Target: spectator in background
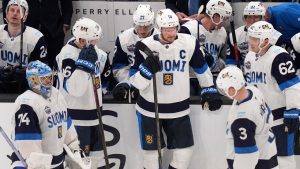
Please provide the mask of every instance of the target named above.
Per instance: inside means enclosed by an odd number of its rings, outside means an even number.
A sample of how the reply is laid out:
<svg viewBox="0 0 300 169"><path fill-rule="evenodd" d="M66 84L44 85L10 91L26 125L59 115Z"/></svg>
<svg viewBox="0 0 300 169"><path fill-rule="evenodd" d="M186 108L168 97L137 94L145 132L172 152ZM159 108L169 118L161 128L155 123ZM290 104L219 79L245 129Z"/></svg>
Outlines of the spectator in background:
<svg viewBox="0 0 300 169"><path fill-rule="evenodd" d="M275 29L281 33L282 35L278 40L277 44L275 45L283 45L291 47L291 39L295 34L299 32L300 28L300 19L299 21L300 15L300 4L298 3L284 3L277 5L268 7L266 11L265 20L273 25L274 29Z"/></svg>
<svg viewBox="0 0 300 169"><path fill-rule="evenodd" d="M197 18L198 10L198 8L202 5L204 6L204 10L202 11L205 11L205 7L208 1L209 0L166 0L165 3L166 8L168 8L172 10L178 17L181 24L185 22L186 20L195 19ZM184 19L185 18L187 19Z"/></svg>
<svg viewBox="0 0 300 169"><path fill-rule="evenodd" d="M48 64L52 69L55 59L56 55L59 53L64 44L64 40L65 34L70 28L71 19L73 11L72 0L29 0L28 3L30 10L26 24L27 25L37 29L41 31L45 37L46 42L48 51ZM5 9L9 0L3 0L2 5L3 9ZM4 19L6 17L6 13L4 11L3 15Z"/></svg>
<svg viewBox="0 0 300 169"><path fill-rule="evenodd" d="M40 60L44 62L47 60L46 55L47 53L46 46L43 34L39 31L29 26L22 26L22 21L25 22L28 15L29 8L26 0L10 0L5 8L7 24L0 25L0 79L0 92L11 93L17 92L19 89L19 92L25 91L27 87L27 83L25 77L25 71L27 64L31 61L36 60ZM19 82L19 86L17 83L12 83L16 81ZM23 31L21 31L21 27L23 27ZM21 41L21 37L23 38Z"/></svg>

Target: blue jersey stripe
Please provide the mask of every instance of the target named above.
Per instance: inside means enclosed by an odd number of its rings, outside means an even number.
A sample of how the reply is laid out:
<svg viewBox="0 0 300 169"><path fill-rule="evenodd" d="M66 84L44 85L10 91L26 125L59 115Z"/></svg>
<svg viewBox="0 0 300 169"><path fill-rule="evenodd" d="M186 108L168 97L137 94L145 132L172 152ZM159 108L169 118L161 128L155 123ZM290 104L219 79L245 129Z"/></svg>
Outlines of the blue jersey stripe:
<svg viewBox="0 0 300 169"><path fill-rule="evenodd" d="M130 77L134 75L138 70L136 69L130 69L129 71L129 75Z"/></svg>
<svg viewBox="0 0 300 169"><path fill-rule="evenodd" d="M69 129L72 124L72 121L70 115L67 120L67 129Z"/></svg>
<svg viewBox="0 0 300 169"><path fill-rule="evenodd" d="M118 69L120 69L127 66L128 65L122 64L113 64L112 68L113 70Z"/></svg>
<svg viewBox="0 0 300 169"><path fill-rule="evenodd" d="M287 144L287 152L288 154L287 153L288 156L293 155L294 155L294 135L295 137L294 133L290 133L289 135L288 133Z"/></svg>
<svg viewBox="0 0 300 169"><path fill-rule="evenodd" d="M290 87L300 82L300 80L298 76L297 76L293 78L280 84L279 86L281 90L281 91L285 90L285 89Z"/></svg>
<svg viewBox="0 0 300 169"><path fill-rule="evenodd" d="M28 133L26 134L16 134L15 136L15 140L42 140L42 135L37 133Z"/></svg>
<svg viewBox="0 0 300 169"><path fill-rule="evenodd" d="M234 59L226 59L226 64L235 64L236 63Z"/></svg>
<svg viewBox="0 0 300 169"><path fill-rule="evenodd" d="M208 68L208 66L209 65L205 64L200 68L194 68L193 66L193 70L198 74L203 74Z"/></svg>
<svg viewBox="0 0 300 169"><path fill-rule="evenodd" d="M143 131L142 124L142 114L139 112L137 112L138 123L139 127L139 131L140 135L139 133L140 139L140 144L143 148L143 140L142 133L143 135L142 129Z"/></svg>
<svg viewBox="0 0 300 169"><path fill-rule="evenodd" d="M248 147L235 147L235 153L239 154L243 154L252 153L258 151L258 149L256 145Z"/></svg>

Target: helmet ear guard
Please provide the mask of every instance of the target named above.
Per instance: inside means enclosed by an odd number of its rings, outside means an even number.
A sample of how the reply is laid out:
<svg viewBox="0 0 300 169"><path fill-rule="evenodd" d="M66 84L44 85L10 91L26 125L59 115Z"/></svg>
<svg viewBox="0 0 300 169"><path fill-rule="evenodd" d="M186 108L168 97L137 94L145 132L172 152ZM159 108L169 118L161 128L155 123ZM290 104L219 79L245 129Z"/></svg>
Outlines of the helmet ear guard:
<svg viewBox="0 0 300 169"><path fill-rule="evenodd" d="M229 66L225 68L219 73L219 74L216 81L217 88L220 94L224 95L230 98L232 98L236 95L238 90L245 86L245 79L244 79L242 71L237 67L235 66ZM229 93L229 88L231 88L231 87L235 89L236 93L234 95L230 96Z"/></svg>

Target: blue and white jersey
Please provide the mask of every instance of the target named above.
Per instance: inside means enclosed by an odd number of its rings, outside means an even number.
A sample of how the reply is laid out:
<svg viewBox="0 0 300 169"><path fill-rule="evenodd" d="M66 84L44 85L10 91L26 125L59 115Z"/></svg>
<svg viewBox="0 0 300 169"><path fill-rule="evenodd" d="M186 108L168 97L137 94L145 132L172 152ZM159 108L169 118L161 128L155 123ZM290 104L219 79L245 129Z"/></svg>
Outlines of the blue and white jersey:
<svg viewBox="0 0 300 169"><path fill-rule="evenodd" d="M199 82L201 87L206 87L213 86L212 75L200 49L199 43L194 36L178 33L175 41L170 44L162 44L159 39L159 34L143 39L142 42L152 50L158 52L161 65L161 70L156 73L159 117L163 119L167 119L181 117L190 113L189 99L190 95L189 74L189 67L192 67ZM153 79L149 80L142 76L139 70L139 66L143 63L147 56L142 52L136 49L135 52L135 62L130 71L130 81L132 85L139 89L140 95L137 101L136 108L143 115L150 117L154 117L154 107L153 84Z"/></svg>
<svg viewBox="0 0 300 169"><path fill-rule="evenodd" d="M212 73L217 72L221 71L220 70L219 64L222 64L219 59L221 52L224 47L226 43L227 35L226 31L224 27L222 27L219 29L212 30L210 31L206 30L202 24L196 20L191 20L182 25L180 29L180 33L184 33L189 34L193 36L199 40L200 46L204 46L207 52L211 54L214 58L214 62L210 69L211 69Z"/></svg>
<svg viewBox="0 0 300 169"><path fill-rule="evenodd" d="M57 87L65 97L70 115L76 127L77 126L93 126L98 125L99 121L98 120L94 92L91 75L79 69L76 69L75 61L77 60L81 49L77 47L75 43L74 44L75 39L71 39L62 49L56 58L58 76L58 80ZM102 106L102 89L106 87L106 83L105 79L109 77L111 73L111 69L109 61L107 57L107 53L100 49L95 46L96 51L98 55L98 60L96 61L95 72L95 80L98 96L100 106Z"/></svg>
<svg viewBox="0 0 300 169"><path fill-rule="evenodd" d="M247 83L253 85L257 86L259 90L263 93L266 101L270 107L272 111L275 120L275 125L279 125L283 123L282 119L284 110L296 109L300 109L300 83L299 77L296 76L296 70L293 63L292 57L283 48L273 45L268 50L263 56L257 56L254 52L249 52L246 56L244 64L245 78Z"/></svg>
<svg viewBox="0 0 300 169"><path fill-rule="evenodd" d="M251 86L245 88L248 90L248 95L243 101L239 102L235 101L232 105L228 114L226 133L227 143L227 152L226 156L227 158L229 169L254 169L256 168L271 169L275 168L278 164L276 155L277 153L275 141L275 137L271 130L272 125L273 121L273 116L268 106L264 100L262 93L255 87Z"/></svg>
<svg viewBox="0 0 300 169"><path fill-rule="evenodd" d="M244 60L249 50L248 43L247 29L246 26L241 26L235 30L237 44L238 50L238 64L236 64L236 60L234 50L234 45L233 40L232 33L229 34L227 50L226 61L226 65L236 65L239 67L243 65L244 64Z"/></svg>
<svg viewBox="0 0 300 169"><path fill-rule="evenodd" d="M23 45L22 66L27 66L27 65L30 61L39 60L43 62L44 62L48 61L46 60L47 50L45 40L43 34L39 31L31 27L27 26L25 26L23 34ZM19 66L20 64L20 48L21 34L16 37L11 37L8 31L8 25L4 24L5 25L0 25L0 67L9 66Z"/></svg>
<svg viewBox="0 0 300 169"><path fill-rule="evenodd" d="M51 164L53 168L60 165L64 160L63 148L63 144L68 144L77 139L77 134L73 125L70 117L68 113L67 106L65 100L63 96L56 88L52 87L52 93L50 98L46 99L30 90L28 90L22 94L16 99L15 104L15 113L13 117L12 121L14 128L12 135L12 139L14 140L16 147L20 152L25 159L29 157L30 153L35 152L49 154L53 155L53 159ZM20 162L14 158L12 166L15 167L19 166Z"/></svg>
<svg viewBox="0 0 300 169"><path fill-rule="evenodd" d="M115 48L114 55L112 63L113 74L116 80L119 82L125 81L129 79L129 71L131 66L133 66L135 59L134 51L136 42L142 40L135 31L135 29L134 28L130 28L119 34L116 40L115 44ZM151 33L151 35L156 34L158 33L158 29L154 28Z"/></svg>

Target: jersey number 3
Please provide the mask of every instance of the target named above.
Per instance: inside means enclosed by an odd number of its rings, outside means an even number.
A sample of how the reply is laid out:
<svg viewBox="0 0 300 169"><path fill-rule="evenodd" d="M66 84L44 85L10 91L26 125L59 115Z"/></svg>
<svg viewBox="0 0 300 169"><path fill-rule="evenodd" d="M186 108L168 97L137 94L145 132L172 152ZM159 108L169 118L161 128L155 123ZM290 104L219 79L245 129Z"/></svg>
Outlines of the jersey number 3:
<svg viewBox="0 0 300 169"><path fill-rule="evenodd" d="M247 136L246 129L242 127L240 128L239 129L240 133L241 131L241 136L239 138L243 140L247 139Z"/></svg>
<svg viewBox="0 0 300 169"><path fill-rule="evenodd" d="M29 117L27 117L28 113L22 113L24 114L20 114L18 115L19 123L18 125L19 127L23 124L21 123L26 123L24 124L29 125L30 121Z"/></svg>

